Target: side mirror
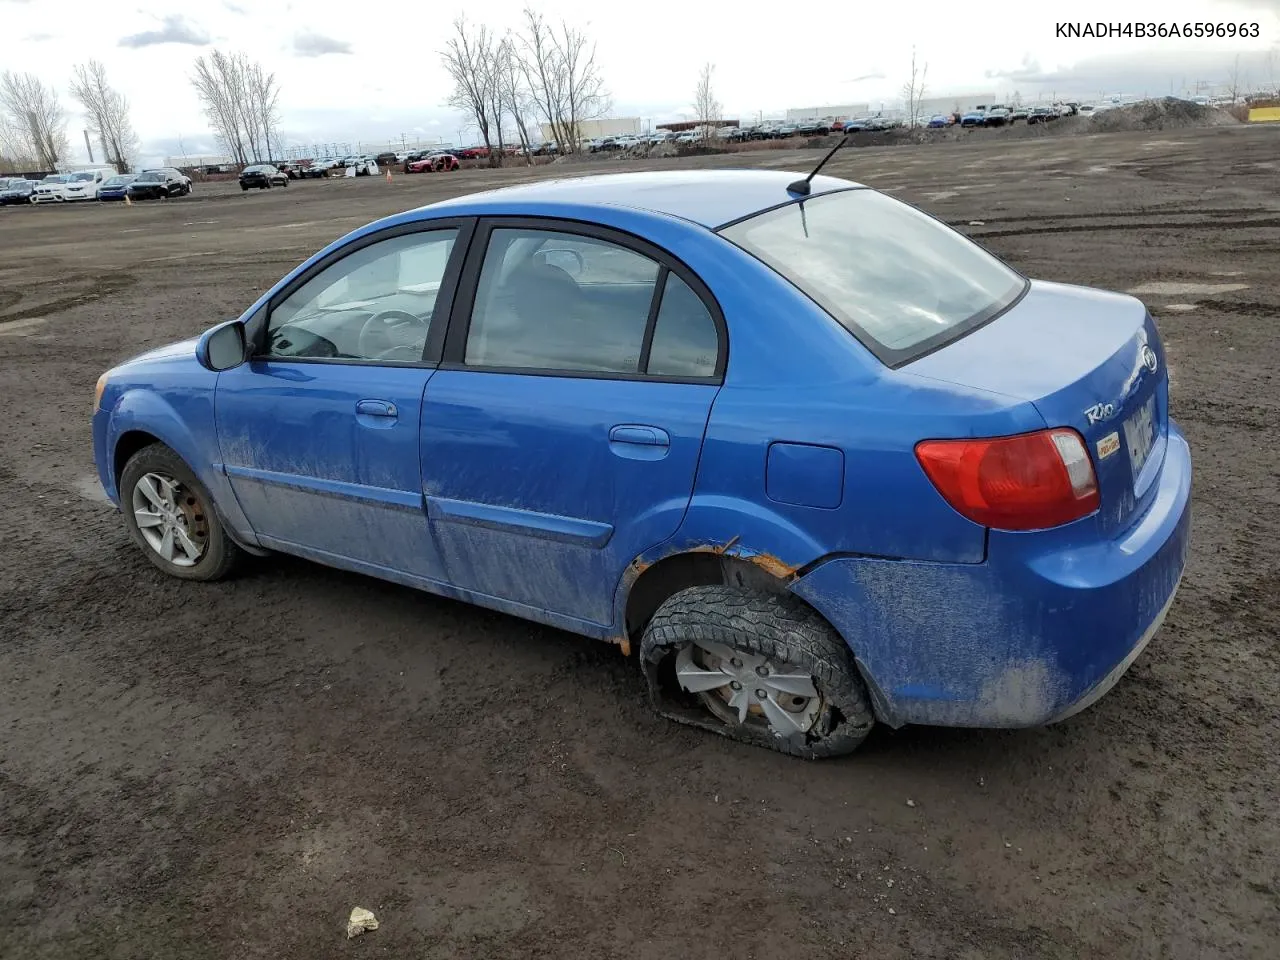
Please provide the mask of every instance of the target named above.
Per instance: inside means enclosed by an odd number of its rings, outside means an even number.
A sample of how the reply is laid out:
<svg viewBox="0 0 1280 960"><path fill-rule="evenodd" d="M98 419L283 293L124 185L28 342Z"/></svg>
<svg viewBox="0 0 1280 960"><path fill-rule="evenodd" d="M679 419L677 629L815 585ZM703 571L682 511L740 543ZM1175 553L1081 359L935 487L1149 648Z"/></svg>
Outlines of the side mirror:
<svg viewBox="0 0 1280 960"><path fill-rule="evenodd" d="M197 342L196 353L198 362L207 369L216 372L232 369L246 362L247 342L244 324L238 320L232 320L218 325L205 332Z"/></svg>

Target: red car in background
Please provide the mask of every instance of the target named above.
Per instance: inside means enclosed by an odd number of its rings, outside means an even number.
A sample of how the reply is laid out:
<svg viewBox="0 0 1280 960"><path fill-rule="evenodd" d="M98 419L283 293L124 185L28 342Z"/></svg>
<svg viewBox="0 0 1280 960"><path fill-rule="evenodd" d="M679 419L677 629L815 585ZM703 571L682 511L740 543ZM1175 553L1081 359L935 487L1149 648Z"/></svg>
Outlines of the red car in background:
<svg viewBox="0 0 1280 960"><path fill-rule="evenodd" d="M458 159L454 155L444 152L430 154L415 161L409 162L406 166L407 172L413 173L430 172L446 172L459 170L460 166Z"/></svg>

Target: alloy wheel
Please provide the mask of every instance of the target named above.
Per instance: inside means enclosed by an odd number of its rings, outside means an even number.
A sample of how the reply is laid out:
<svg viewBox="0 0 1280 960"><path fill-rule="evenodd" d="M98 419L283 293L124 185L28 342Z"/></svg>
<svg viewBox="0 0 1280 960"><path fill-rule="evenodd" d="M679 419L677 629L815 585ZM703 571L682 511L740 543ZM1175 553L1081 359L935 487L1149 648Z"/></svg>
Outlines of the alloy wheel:
<svg viewBox="0 0 1280 960"><path fill-rule="evenodd" d="M138 530L149 547L165 561L179 567L194 567L204 554L208 541L209 529L203 505L193 492L174 477L151 471L139 478L132 492L131 504Z"/></svg>

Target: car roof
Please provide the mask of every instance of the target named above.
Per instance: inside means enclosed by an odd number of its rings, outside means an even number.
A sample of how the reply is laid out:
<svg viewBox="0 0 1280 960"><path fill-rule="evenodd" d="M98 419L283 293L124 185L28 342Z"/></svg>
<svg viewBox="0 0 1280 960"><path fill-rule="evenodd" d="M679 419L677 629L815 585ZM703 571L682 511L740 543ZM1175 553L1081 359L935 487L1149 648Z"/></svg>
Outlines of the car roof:
<svg viewBox="0 0 1280 960"><path fill-rule="evenodd" d="M566 204L577 206L623 207L668 215L714 228L748 215L798 199L785 188L806 173L800 172L748 170L612 173L608 174L548 180L503 188L444 201L420 209L427 211L473 212L492 215L514 206ZM862 186L844 179L820 175L811 182L811 195Z"/></svg>

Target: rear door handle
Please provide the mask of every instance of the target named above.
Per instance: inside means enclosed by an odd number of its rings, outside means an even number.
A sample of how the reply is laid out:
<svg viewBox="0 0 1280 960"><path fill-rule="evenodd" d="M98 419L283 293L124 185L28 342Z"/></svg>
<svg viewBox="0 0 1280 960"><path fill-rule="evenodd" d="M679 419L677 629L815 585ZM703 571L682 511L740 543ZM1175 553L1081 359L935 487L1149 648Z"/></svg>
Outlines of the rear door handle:
<svg viewBox="0 0 1280 960"><path fill-rule="evenodd" d="M668 447L670 443L670 438L666 431L656 427L644 425L617 425L612 428L609 434L609 438L612 443L621 443L641 446Z"/></svg>
<svg viewBox="0 0 1280 960"><path fill-rule="evenodd" d="M356 415L390 418L395 418L398 414L395 404L389 401L373 399L361 399L356 404Z"/></svg>

